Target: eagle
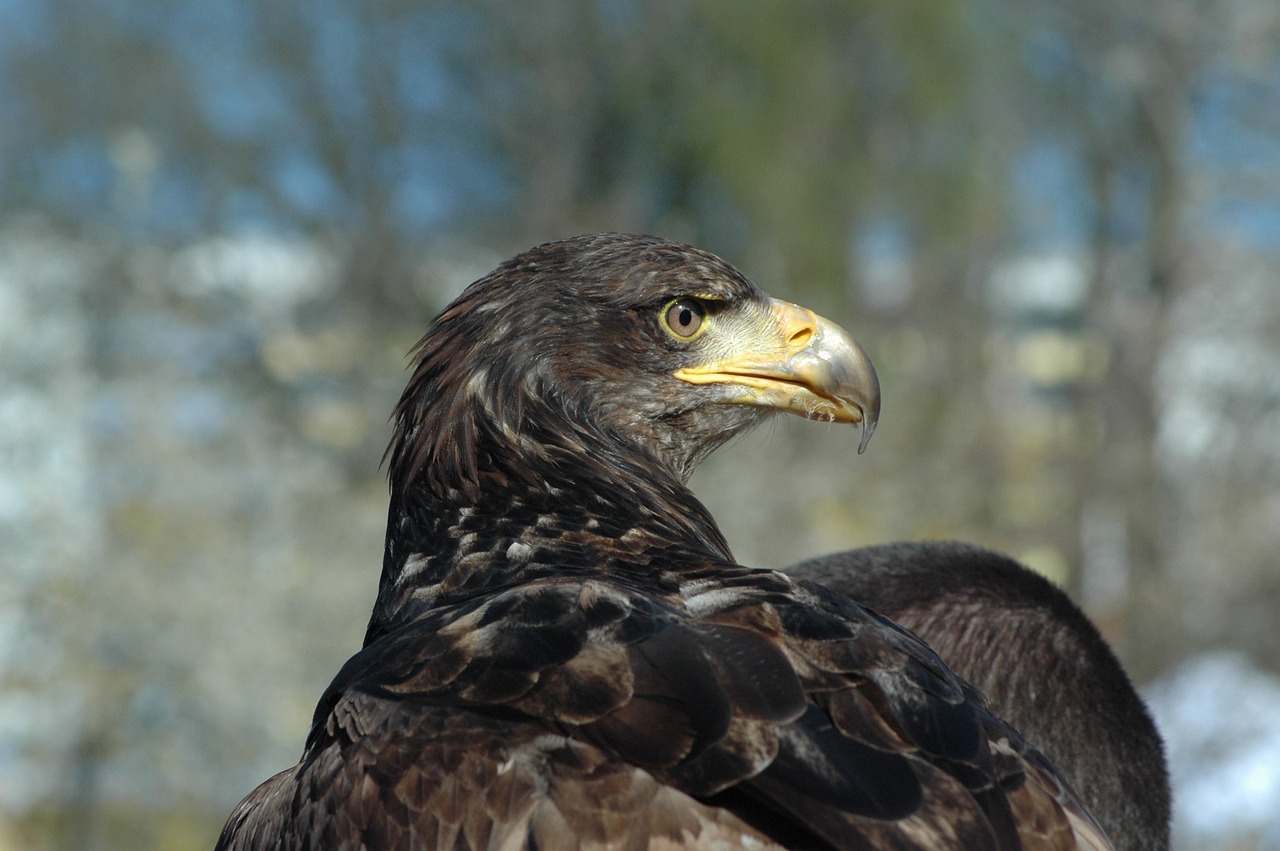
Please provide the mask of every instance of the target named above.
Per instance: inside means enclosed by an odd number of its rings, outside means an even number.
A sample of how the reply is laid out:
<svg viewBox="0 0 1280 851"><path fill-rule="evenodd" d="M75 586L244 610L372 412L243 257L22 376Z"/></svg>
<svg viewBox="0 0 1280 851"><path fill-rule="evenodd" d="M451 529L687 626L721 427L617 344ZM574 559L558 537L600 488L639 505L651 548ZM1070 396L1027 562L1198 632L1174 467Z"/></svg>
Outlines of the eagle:
<svg viewBox="0 0 1280 851"><path fill-rule="evenodd" d="M299 762L256 788L231 812L218 849L1031 849L1110 849L1109 841L1058 771L918 637L844 595L776 571L739 565L711 515L685 484L707 453L778 412L862 427L861 450L879 418L879 381L865 352L843 329L805 308L770 297L731 265L705 251L649 236L592 234L541 245L507 261L469 287L437 316L415 350L411 378L395 410L387 461L391 494L380 585L362 649L344 664L321 697Z"/></svg>
<svg viewBox="0 0 1280 851"><path fill-rule="evenodd" d="M1116 655L1088 616L1054 583L1004 554L952 540L879 544L810 559L785 568L789 575L814 581L849 596L919 635L960 675L980 689L997 715L1016 726L1066 776L1118 851L1167 851L1170 845L1171 789L1162 738L1151 716Z"/></svg>

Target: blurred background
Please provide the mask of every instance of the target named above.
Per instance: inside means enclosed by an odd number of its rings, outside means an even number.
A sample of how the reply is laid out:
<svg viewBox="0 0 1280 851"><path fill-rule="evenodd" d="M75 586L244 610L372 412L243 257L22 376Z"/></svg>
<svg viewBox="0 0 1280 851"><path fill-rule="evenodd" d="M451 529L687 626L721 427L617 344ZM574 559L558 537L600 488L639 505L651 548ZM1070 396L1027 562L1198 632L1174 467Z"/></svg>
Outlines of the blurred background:
<svg viewBox="0 0 1280 851"><path fill-rule="evenodd" d="M503 258L541 241L590 230L646 230L719 252L773 294L809 305L855 332L881 370L885 410L868 454L856 456L857 432L786 419L719 452L693 479L744 563L774 567L836 549L907 538L961 538L1009 551L1063 584L1101 625L1149 699L1169 742L1180 849L1280 848L1280 149L1280 5L1271 0L683 0L272 0L0 0L0 849L208 849L237 799L299 756L316 698L361 639L379 575L387 490L379 465L408 350L440 306Z"/></svg>

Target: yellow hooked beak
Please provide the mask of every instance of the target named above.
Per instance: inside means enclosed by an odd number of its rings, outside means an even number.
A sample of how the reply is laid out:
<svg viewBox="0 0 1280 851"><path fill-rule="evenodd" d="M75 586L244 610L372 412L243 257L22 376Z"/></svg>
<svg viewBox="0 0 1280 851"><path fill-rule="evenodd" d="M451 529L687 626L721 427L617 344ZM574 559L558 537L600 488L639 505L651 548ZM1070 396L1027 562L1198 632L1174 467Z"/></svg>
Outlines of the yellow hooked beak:
<svg viewBox="0 0 1280 851"><path fill-rule="evenodd" d="M858 452L863 452L876 426L880 405L879 380L867 354L844 329L806 308L772 298L763 322L730 332L731 354L714 362L678 369L674 377L693 384L726 384L737 390L724 398L724 402L762 406L793 413L811 419L862 425L862 434Z"/></svg>

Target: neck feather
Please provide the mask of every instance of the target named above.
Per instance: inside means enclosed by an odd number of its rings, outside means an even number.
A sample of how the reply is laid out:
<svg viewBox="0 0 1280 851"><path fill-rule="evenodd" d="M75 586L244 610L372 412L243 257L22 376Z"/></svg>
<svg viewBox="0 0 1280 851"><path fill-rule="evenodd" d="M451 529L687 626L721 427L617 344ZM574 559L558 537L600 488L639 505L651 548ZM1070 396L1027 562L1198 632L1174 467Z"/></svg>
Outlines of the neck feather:
<svg viewBox="0 0 1280 851"><path fill-rule="evenodd" d="M655 591L677 591L682 573L712 561L732 561L730 550L709 512L678 477L638 447L587 426L585 417L551 418L537 406L524 405L519 429L494 420L482 406L473 406L466 419L432 433L435 441L449 440L450 446L391 446L393 480L382 575L366 642L429 609L464 602L478 595L552 575L605 575ZM414 426L400 421L396 436L422 442L425 424ZM411 457L429 459L406 478L396 478Z"/></svg>

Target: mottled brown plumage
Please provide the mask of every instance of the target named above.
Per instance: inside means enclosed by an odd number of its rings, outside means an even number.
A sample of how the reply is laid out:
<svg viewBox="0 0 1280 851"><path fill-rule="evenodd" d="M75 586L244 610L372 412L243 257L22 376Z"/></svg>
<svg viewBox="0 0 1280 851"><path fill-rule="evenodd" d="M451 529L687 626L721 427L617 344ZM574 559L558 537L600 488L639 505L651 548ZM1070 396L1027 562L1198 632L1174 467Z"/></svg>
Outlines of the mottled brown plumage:
<svg viewBox="0 0 1280 851"><path fill-rule="evenodd" d="M704 455L776 409L873 426L879 391L866 357L842 331L801 308L771 300L733 268L705 252L647 237L594 235L541 246L505 263L446 308L419 345L414 374L399 405L389 459L392 492L382 579L363 649L346 663L320 701L300 764L261 785L231 814L219 848L535 849L868 848L1060 849L1110 847L1054 770L915 637L845 597L783 575L736 564L712 518L683 483Z"/></svg>
<svg viewBox="0 0 1280 851"><path fill-rule="evenodd" d="M914 542L872 546L812 559L787 568L788 575L818 582L871 608L922 636L952 669L981 689L992 708L1036 745L1069 780L1119 851L1167 851L1170 844L1171 791L1161 736L1118 659L1095 626L1059 587L1006 556L975 546L952 542Z"/></svg>

